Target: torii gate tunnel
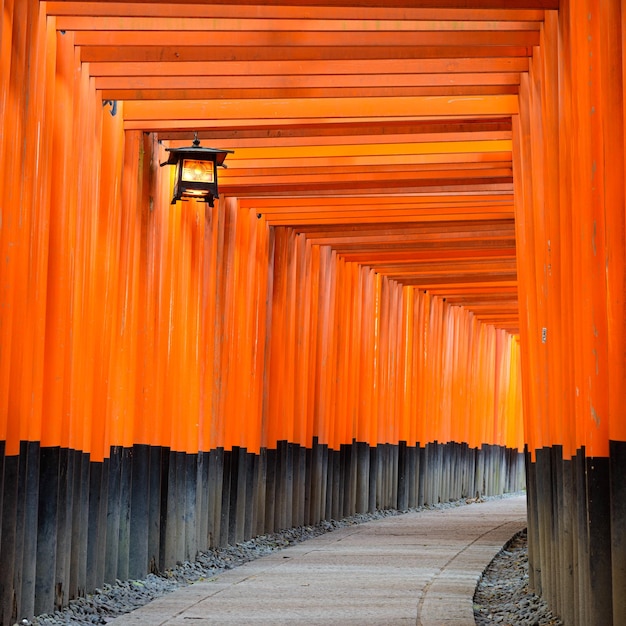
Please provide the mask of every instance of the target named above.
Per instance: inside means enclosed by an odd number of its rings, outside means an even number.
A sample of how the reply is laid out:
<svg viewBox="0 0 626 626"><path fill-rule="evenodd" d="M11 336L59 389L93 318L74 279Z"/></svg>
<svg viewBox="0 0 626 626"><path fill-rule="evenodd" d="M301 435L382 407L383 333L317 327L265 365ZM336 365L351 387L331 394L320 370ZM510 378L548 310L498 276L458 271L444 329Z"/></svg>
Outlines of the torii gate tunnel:
<svg viewBox="0 0 626 626"><path fill-rule="evenodd" d="M626 489L624 53L626 14L619 0L229 0L78 1L0 0L0 625L55 609L111 580L146 576L208 548L284 528L381 508L396 508L528 488L531 583L567 624L626 624ZM214 207L189 199L171 205L174 168L160 167L169 149L188 145L196 132L203 145L235 151L227 157Z"/></svg>

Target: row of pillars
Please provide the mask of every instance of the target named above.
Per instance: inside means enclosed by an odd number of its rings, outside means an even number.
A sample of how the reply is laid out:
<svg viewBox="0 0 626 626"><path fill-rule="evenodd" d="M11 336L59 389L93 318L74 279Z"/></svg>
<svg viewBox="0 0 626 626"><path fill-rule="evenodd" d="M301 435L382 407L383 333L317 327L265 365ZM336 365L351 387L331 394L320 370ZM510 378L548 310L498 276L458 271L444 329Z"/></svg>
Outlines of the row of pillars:
<svg viewBox="0 0 626 626"><path fill-rule="evenodd" d="M514 166L520 319L524 320L520 332L524 402L524 439L528 447L529 539L530 582L568 626L626 624L626 467L623 456L626 443L625 383L626 295L625 131L624 120L626 49L624 45L624 3L617 0L561 0L558 11L546 11L540 45L534 49L528 72L520 78L519 115L513 117Z"/></svg>
<svg viewBox="0 0 626 626"><path fill-rule="evenodd" d="M481 495L493 495L520 490L525 481L523 453L499 446L484 446L478 449L460 443L374 446L355 441L336 450L314 440L310 448L282 441L274 448L252 453L243 448L191 454L142 445L112 448L110 456L101 462L92 462L87 454L59 447L45 448L36 443L23 443L18 456L4 456L0 465L1 505L0 550L0 626L60 608L71 600L117 579L135 579L173 567L178 561L193 560L199 552L210 547L232 545L258 535L285 529L382 509L405 509Z"/></svg>
<svg viewBox="0 0 626 626"><path fill-rule="evenodd" d="M612 441L610 458L587 456L585 448L580 448L574 457L564 458L562 446L554 446L536 451L535 461L527 454L529 554L529 581L532 588L542 595L566 625L582 624L596 626L626 623L626 564L624 557L626 546L626 484L623 478L626 474L626 443Z"/></svg>

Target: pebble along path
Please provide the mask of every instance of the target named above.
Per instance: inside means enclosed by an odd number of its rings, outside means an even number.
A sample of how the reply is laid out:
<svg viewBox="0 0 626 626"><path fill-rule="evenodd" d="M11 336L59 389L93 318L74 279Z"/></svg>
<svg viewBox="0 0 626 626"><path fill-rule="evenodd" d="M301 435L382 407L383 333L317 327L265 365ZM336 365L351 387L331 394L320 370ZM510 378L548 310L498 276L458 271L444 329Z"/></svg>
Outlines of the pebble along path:
<svg viewBox="0 0 626 626"><path fill-rule="evenodd" d="M276 533L264 535L233 546L211 549L200 554L196 561L180 563L174 568L156 575L150 574L142 580L120 581L104 585L93 594L74 600L65 609L18 622L18 626L84 626L108 624L117 617L142 606L154 599L191 583L216 576L225 571L275 551L340 528L403 513L395 510L384 510L369 514L361 514L340 520L323 521L315 526L303 526ZM562 626L562 622L552 615L543 601L528 590L526 536L524 532L515 536L491 563L478 584L474 598L475 618L477 626L492 624L511 625ZM411 511L456 507L464 505L463 501L425 506Z"/></svg>
<svg viewBox="0 0 626 626"><path fill-rule="evenodd" d="M507 626L523 626L527 625L538 626L562 626L563 622L549 610L544 600L530 591L528 585L528 566L527 533L525 529L513 537L487 567L477 586L474 598L474 613L477 626L496 624Z"/></svg>

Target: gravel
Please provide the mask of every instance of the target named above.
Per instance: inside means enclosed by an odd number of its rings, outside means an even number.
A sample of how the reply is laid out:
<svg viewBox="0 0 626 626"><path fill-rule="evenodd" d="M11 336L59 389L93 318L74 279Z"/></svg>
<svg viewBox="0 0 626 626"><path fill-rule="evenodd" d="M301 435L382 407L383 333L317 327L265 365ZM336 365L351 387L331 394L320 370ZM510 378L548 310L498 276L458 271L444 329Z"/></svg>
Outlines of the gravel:
<svg viewBox="0 0 626 626"><path fill-rule="evenodd" d="M477 586L474 598L474 608L475 622L477 626L496 624L504 626L544 626L548 625L562 626L563 622L550 611L545 601L529 589L527 537L527 531L524 530L514 536L492 561L483 574Z"/></svg>
<svg viewBox="0 0 626 626"><path fill-rule="evenodd" d="M23 619L15 626L82 626L107 624L114 619L172 591L195 582L213 578L223 572L275 551L340 528L400 514L405 511L383 510L368 514L359 514L339 520L323 521L316 525L302 526L279 532L265 535L231 546L210 549L199 554L195 562L179 562L176 567L157 574L150 574L141 580L116 581L96 589L94 593L74 600L64 609L30 619ZM560 621L553 617L541 599L528 591L527 558L525 534L521 533L508 543L486 570L478 586L474 600L476 624L505 624L562 625ZM458 502L442 503L416 508L411 511L456 507L467 503L463 500ZM507 497L520 494L508 494L500 497Z"/></svg>

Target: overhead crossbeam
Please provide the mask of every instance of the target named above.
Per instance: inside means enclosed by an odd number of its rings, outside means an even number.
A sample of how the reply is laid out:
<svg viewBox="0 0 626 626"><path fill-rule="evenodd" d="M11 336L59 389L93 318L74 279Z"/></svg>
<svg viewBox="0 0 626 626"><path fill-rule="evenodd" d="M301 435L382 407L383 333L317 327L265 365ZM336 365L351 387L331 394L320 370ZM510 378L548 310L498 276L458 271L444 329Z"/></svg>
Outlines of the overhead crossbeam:
<svg viewBox="0 0 626 626"><path fill-rule="evenodd" d="M539 44L545 11L559 7L555 0L481 0L469 7L462 0L440 0L417 7L409 0L397 0L387 7L374 0L331 0L321 6L316 0L275 0L268 4L188 1L80 2L65 0L45 3L60 37L71 37L77 52L103 100L123 101L124 129L154 133L167 148L187 145L196 133L203 144L234 151L220 175L220 196L235 196L274 229L289 228L306 237L312 245L329 246L342 257L403 284L426 289L455 306L467 307L481 320L515 332L517 311L511 119L518 113L517 94L533 48Z"/></svg>

